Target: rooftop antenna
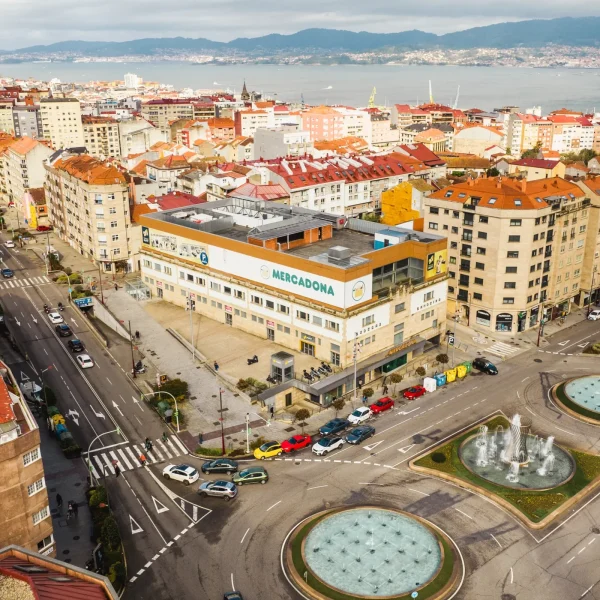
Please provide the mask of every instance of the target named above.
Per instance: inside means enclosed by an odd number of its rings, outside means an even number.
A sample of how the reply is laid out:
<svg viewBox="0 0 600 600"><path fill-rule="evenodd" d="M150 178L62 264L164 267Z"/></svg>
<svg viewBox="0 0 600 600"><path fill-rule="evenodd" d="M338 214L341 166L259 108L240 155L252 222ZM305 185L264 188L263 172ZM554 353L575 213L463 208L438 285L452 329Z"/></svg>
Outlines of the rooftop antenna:
<svg viewBox="0 0 600 600"><path fill-rule="evenodd" d="M460 85L458 85L457 92L453 107L455 110L458 108L459 97L460 93Z"/></svg>
<svg viewBox="0 0 600 600"><path fill-rule="evenodd" d="M432 83L430 79L429 81L429 103L432 104L434 103L433 95L432 90Z"/></svg>

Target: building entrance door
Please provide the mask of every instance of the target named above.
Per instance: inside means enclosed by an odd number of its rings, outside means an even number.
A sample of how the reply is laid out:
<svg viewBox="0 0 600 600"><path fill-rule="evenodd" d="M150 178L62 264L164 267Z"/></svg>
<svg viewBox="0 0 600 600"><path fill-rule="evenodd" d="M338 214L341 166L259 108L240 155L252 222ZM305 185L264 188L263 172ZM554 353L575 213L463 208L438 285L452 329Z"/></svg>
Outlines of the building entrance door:
<svg viewBox="0 0 600 600"><path fill-rule="evenodd" d="M267 330L267 339L270 341L275 341L275 330L273 329L268 327Z"/></svg>
<svg viewBox="0 0 600 600"><path fill-rule="evenodd" d="M159 298L163 298L163 288L159 287L157 289L157 297Z"/></svg>
<svg viewBox="0 0 600 600"><path fill-rule="evenodd" d="M225 314L225 324L229 326L232 326L232 314L227 312Z"/></svg>
<svg viewBox="0 0 600 600"><path fill-rule="evenodd" d="M301 341L301 352L306 354L310 356L314 356L315 354L315 348L314 344L309 343L305 341Z"/></svg>

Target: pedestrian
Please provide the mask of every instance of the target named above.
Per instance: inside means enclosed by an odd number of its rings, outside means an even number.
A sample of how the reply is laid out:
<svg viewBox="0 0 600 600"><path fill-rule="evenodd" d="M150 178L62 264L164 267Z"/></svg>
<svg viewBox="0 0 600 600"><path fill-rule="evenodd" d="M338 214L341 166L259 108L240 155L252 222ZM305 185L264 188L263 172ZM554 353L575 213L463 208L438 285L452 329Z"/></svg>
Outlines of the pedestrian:
<svg viewBox="0 0 600 600"><path fill-rule="evenodd" d="M140 454L139 459L140 462L142 467L144 467L146 462L146 458L144 454L142 454L144 453Z"/></svg>
<svg viewBox="0 0 600 600"><path fill-rule="evenodd" d="M214 361L214 369L217 373L219 369L219 366L217 362L218 361Z"/></svg>
<svg viewBox="0 0 600 600"><path fill-rule="evenodd" d="M368 399L366 395L363 395L362 398L362 402L364 406L366 406Z"/></svg>
<svg viewBox="0 0 600 600"><path fill-rule="evenodd" d="M167 442L168 438L168 436L166 432L163 432L162 437L162 442L165 443Z"/></svg>
<svg viewBox="0 0 600 600"><path fill-rule="evenodd" d="M198 435L198 441L199 445L202 445L203 441L203 434L200 432Z"/></svg>
<svg viewBox="0 0 600 600"><path fill-rule="evenodd" d="M74 502L72 504L72 509L75 517L79 516L78 515L78 504Z"/></svg>
<svg viewBox="0 0 600 600"><path fill-rule="evenodd" d="M114 285L115 291L118 291L118 285L116 282Z"/></svg>
<svg viewBox="0 0 600 600"><path fill-rule="evenodd" d="M388 387L389 386L385 385L383 387L383 394L384 396L388 394Z"/></svg>
<svg viewBox="0 0 600 600"><path fill-rule="evenodd" d="M56 495L56 501L59 512L61 512L63 503L62 497L58 492Z"/></svg>
<svg viewBox="0 0 600 600"><path fill-rule="evenodd" d="M68 502L67 519L68 521L73 515L74 514L73 503L74 502L70 501Z"/></svg>
<svg viewBox="0 0 600 600"><path fill-rule="evenodd" d="M137 329L135 333L136 340L139 340L140 338L140 333Z"/></svg>
<svg viewBox="0 0 600 600"><path fill-rule="evenodd" d="M270 413L272 419L274 416L274 405L271 405L269 411L270 409Z"/></svg>
<svg viewBox="0 0 600 600"><path fill-rule="evenodd" d="M118 465L115 465L114 469L115 471L115 477L117 477L119 476L121 471Z"/></svg>

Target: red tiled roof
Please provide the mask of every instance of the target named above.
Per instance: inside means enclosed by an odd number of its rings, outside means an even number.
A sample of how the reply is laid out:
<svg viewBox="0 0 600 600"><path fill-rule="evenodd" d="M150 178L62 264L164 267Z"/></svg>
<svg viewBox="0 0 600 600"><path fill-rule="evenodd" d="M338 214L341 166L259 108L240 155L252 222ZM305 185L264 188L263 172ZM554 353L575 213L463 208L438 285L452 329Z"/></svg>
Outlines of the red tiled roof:
<svg viewBox="0 0 600 600"><path fill-rule="evenodd" d="M3 378L0 377L0 424L7 423L15 421L16 417L12 407L12 401L10 397L7 385Z"/></svg>
<svg viewBox="0 0 600 600"><path fill-rule="evenodd" d="M438 166L442 166L446 163L431 150L422 144L408 144L399 146L400 150L405 154L425 163L428 167Z"/></svg>
<svg viewBox="0 0 600 600"><path fill-rule="evenodd" d="M54 163L54 169L65 171L74 177L89 184L100 185L105 185L126 184L125 178L122 172L118 170L115 166L88 155L80 155L64 159L60 159Z"/></svg>
<svg viewBox="0 0 600 600"><path fill-rule="evenodd" d="M202 200L198 197L184 192L176 191L157 197L151 196L148 198L148 202L158 204L162 210L167 210L175 208L180 208L200 204L207 201L206 200Z"/></svg>
<svg viewBox="0 0 600 600"><path fill-rule="evenodd" d="M526 158L513 161L512 164L517 166L521 166L534 168L547 169L552 170L558 165L557 161L550 160L544 159L530 158Z"/></svg>
<svg viewBox="0 0 600 600"><path fill-rule="evenodd" d="M188 161L184 157L175 155L169 155L169 156L152 161L148 163L151 166L161 169L174 169L189 168Z"/></svg>

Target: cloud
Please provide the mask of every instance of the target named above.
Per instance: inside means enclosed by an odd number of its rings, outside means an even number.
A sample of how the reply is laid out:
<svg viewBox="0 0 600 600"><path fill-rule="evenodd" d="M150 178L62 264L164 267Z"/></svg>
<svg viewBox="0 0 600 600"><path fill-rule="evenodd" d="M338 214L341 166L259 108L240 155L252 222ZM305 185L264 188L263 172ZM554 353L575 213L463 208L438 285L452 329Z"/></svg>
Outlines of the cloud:
<svg viewBox="0 0 600 600"><path fill-rule="evenodd" d="M125 0L0 0L3 9L0 24L0 47L8 49L68 40L123 41L146 37L204 37L225 42L237 37L253 37L270 33L291 33L310 27L320 27L378 32L394 32L417 28L438 34L500 22L570 16L600 16L600 3L591 3L587 0L571 0L568 4L561 0L510 0L488 3L477 0L431 0L424 2L413 0L369 0L335 0L325 3L320 0L305 0L299 4L277 0L263 0L259 2L243 2L239 0L179 0L174 4L160 0L146 0L142 3Z"/></svg>

